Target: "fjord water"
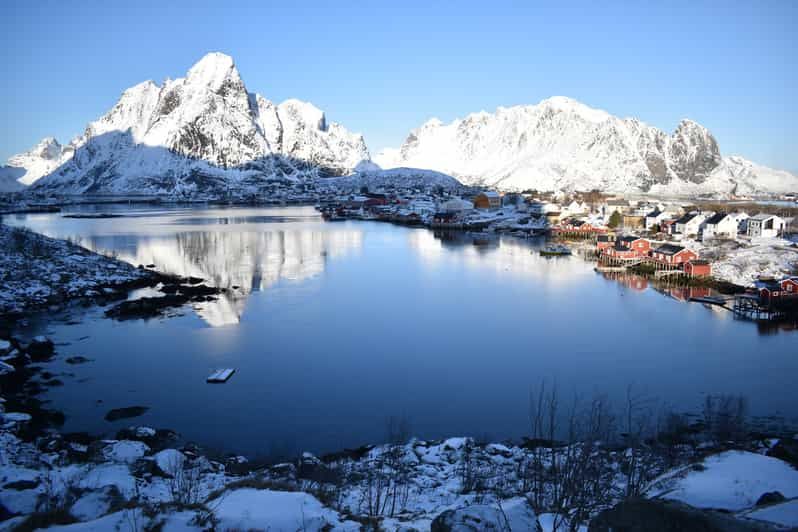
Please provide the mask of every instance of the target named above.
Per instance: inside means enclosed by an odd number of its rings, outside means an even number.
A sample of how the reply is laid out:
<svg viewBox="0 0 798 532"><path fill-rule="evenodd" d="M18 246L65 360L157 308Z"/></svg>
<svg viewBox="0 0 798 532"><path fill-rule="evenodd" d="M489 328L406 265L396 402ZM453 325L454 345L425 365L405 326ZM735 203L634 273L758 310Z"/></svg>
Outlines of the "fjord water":
<svg viewBox="0 0 798 532"><path fill-rule="evenodd" d="M215 302L184 308L173 317L119 322L104 318L101 309L70 309L65 313L33 319L26 333L49 333L59 345L59 357L45 368L64 383L48 389L44 397L67 416L64 430L111 434L132 423L171 428L206 447L254 455L331 450L385 440L388 417L406 418L415 436L429 438L457 435L517 437L528 432L528 393L544 379L556 382L563 398L604 393L619 401L628 386L679 411L699 411L705 394L733 393L747 396L753 415L780 415L792 420L798 415L798 335L787 332L764 335L751 323L734 320L729 312L682 301L637 282L616 282L594 272L592 264L577 256L546 259L535 252L544 242L463 234L448 234L370 222L324 222L312 207L238 208L116 208L121 218L76 219L54 214L18 215L4 220L51 236L69 238L93 250L113 254L133 264L155 264L159 270L204 278L231 291ZM136 405L150 408L141 418L105 422L107 410ZM219 367L236 367L237 373L224 385L206 385L205 377ZM92 360L72 367L63 361L76 354Z"/></svg>

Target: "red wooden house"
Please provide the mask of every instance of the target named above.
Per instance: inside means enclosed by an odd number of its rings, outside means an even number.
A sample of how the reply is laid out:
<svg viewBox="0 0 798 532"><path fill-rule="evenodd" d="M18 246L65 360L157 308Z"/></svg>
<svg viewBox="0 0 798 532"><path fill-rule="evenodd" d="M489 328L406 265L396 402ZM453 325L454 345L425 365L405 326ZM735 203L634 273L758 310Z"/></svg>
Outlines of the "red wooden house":
<svg viewBox="0 0 798 532"><path fill-rule="evenodd" d="M699 257L695 252L681 246L670 244L663 244L651 252L651 259L660 266L668 268L680 268L686 263Z"/></svg>
<svg viewBox="0 0 798 532"><path fill-rule="evenodd" d="M639 256L644 256L648 255L651 248L650 243L647 239L642 238L635 236L624 236L619 239L619 242L626 247L635 251Z"/></svg>
<svg viewBox="0 0 798 532"><path fill-rule="evenodd" d="M691 277L707 277L711 276L711 264L709 261L698 259L693 259L684 264L684 270L685 274Z"/></svg>
<svg viewBox="0 0 798 532"><path fill-rule="evenodd" d="M614 246L615 244L615 236L611 234L603 234L597 236L596 246L596 250L599 252Z"/></svg>
<svg viewBox="0 0 798 532"><path fill-rule="evenodd" d="M602 255L613 259L622 260L633 260L641 257L635 250L625 246L620 241L616 241L614 246L607 248L602 251Z"/></svg>
<svg viewBox="0 0 798 532"><path fill-rule="evenodd" d="M766 305L775 303L781 300L783 293L781 283L776 281L765 281L763 282L758 282L757 287L759 294L760 303Z"/></svg>
<svg viewBox="0 0 798 532"><path fill-rule="evenodd" d="M789 277L784 279L779 283L784 296L798 296L798 277Z"/></svg>

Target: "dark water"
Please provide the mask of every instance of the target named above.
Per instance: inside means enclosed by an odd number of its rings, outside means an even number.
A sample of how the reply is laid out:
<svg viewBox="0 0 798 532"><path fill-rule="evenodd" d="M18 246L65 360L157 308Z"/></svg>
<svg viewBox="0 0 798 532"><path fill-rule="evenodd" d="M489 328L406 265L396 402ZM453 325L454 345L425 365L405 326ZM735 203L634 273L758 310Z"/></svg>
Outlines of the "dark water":
<svg viewBox="0 0 798 532"><path fill-rule="evenodd" d="M516 437L527 432L528 393L543 379L556 382L562 395L604 393L619 400L631 383L641 393L682 410L698 410L705 394L733 393L747 396L752 414L798 416L798 333L761 334L755 324L733 320L729 312L682 301L683 291L662 294L640 279L612 280L593 272L593 265L576 256L546 260L533 251L542 245L513 239L437 234L430 231L368 222L323 222L311 207L288 208L134 209L121 219L66 219L57 214L18 216L5 220L52 236L70 237L92 249L108 252L134 264L153 264L166 271L206 278L236 294L196 308L184 308L179 317L121 323L102 318L102 309L71 311L57 320L32 322L28 332L49 332L61 345L59 358L46 369L62 375L64 386L50 389L45 396L68 416L65 429L109 433L134 422L173 429L206 446L255 455L303 450L321 451L384 440L389 416L405 418L419 438L458 435ZM150 407L142 417L110 423L102 419L109 409L135 405ZM218 367L237 367L237 374L225 385L207 385L204 377ZM90 362L70 367L63 359L75 355L89 357Z"/></svg>

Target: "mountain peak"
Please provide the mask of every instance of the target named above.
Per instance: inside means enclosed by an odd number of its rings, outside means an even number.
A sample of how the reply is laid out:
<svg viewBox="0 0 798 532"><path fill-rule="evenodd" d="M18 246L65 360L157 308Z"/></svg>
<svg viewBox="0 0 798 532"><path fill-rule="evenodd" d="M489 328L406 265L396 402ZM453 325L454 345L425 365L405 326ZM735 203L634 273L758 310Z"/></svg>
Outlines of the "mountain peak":
<svg viewBox="0 0 798 532"><path fill-rule="evenodd" d="M122 192L132 190L147 190L159 194L177 191L189 193L223 190L231 182L255 190L271 179L297 180L314 177L346 174L369 155L362 137L336 124L328 125L323 111L308 102L289 100L277 106L257 94L248 92L231 56L214 51L206 55L190 68L185 77L166 80L160 87L148 80L126 90L111 110L85 128L84 133L62 149L59 144L47 144L32 155L11 160L27 171L24 178L32 182L43 176L36 186L42 189L76 192ZM53 158L47 155L51 145Z"/></svg>
<svg viewBox="0 0 798 532"><path fill-rule="evenodd" d="M221 87L224 82L229 79L236 81L240 81L240 76L232 57L226 54L219 52L212 52L205 55L189 69L186 79L188 83L204 85L212 90L216 90Z"/></svg>
<svg viewBox="0 0 798 532"><path fill-rule="evenodd" d="M34 154L45 159L54 159L60 156L62 150L62 146L55 137L49 136L42 139L29 153Z"/></svg>
<svg viewBox="0 0 798 532"><path fill-rule="evenodd" d="M598 123L606 120L612 116L603 110L592 108L572 98L564 96L554 96L541 101L538 106L554 110L554 111L575 114L588 121Z"/></svg>

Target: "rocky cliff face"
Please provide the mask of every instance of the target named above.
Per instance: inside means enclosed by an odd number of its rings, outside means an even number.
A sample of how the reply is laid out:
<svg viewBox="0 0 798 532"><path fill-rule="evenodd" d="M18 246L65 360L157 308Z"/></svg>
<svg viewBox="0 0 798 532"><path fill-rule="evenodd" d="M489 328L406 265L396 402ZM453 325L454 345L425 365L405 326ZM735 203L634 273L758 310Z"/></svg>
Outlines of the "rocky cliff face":
<svg viewBox="0 0 798 532"><path fill-rule="evenodd" d="M565 97L553 97L536 105L500 108L494 113L476 113L448 124L433 119L412 131L399 149L383 152L375 161L385 167L404 166L427 168L451 174L468 184L486 184L508 189L575 190L597 189L621 192L691 193L756 192L798 189L798 178L788 173L775 171L740 159L722 159L717 141L706 128L690 120L683 120L671 135L633 118L622 119Z"/></svg>
<svg viewBox="0 0 798 532"><path fill-rule="evenodd" d="M86 127L85 132L63 148L53 139L47 139L27 154L10 159L9 164L27 170L24 180L39 190L79 193L84 192L106 193L123 192L156 193L179 191L216 191L229 187L246 187L274 179L295 181L310 177L349 174L361 161L370 159L363 137L349 132L338 124L328 123L323 112L309 103L292 99L277 105L259 95L248 91L231 57L218 53L211 53L202 58L183 78L167 80L161 85L146 81L125 91L115 106L106 114Z"/></svg>

